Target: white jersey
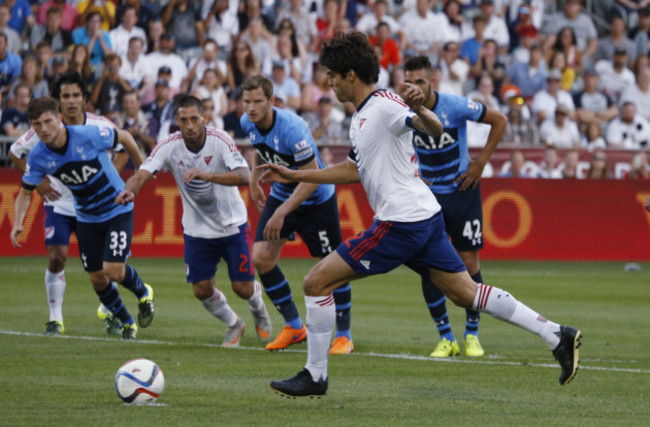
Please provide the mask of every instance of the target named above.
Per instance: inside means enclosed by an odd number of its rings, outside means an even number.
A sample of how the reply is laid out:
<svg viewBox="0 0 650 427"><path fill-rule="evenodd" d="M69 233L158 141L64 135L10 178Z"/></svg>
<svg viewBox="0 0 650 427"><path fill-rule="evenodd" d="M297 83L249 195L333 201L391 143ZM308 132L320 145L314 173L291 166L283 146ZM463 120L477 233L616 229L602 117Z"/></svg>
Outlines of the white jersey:
<svg viewBox="0 0 650 427"><path fill-rule="evenodd" d="M361 104L352 118L350 129L350 137L354 159L350 158L356 164L371 207L375 213L378 220L385 221L412 222L420 221L430 218L438 212L441 208L432 192L420 178L417 158L412 143L412 129L409 125L414 114L399 96L383 90L379 90L374 92Z"/></svg>
<svg viewBox="0 0 650 427"><path fill-rule="evenodd" d="M156 146L140 168L154 174L165 167L173 174L181 195L183 206L182 224L184 233L190 236L200 238L218 238L230 236L239 232L238 227L247 222L247 212L246 207L236 186L227 186L197 179L187 183L183 179L183 175L188 169L196 168L209 173L223 173L243 167L248 169L248 165L239 152L234 142L226 132L215 128L205 127L206 137L204 146L196 153L189 150L184 143L181 132L175 132Z"/></svg>
<svg viewBox="0 0 650 427"><path fill-rule="evenodd" d="M57 201L44 201L44 206L52 206L55 213L66 216L75 217L74 199L71 191L61 182L55 177L48 175L52 187L62 195ZM18 158L26 158L33 148L40 140L33 128L31 128L10 146L11 153ZM107 118L90 113L85 113L84 125L106 126L115 127L115 125Z"/></svg>

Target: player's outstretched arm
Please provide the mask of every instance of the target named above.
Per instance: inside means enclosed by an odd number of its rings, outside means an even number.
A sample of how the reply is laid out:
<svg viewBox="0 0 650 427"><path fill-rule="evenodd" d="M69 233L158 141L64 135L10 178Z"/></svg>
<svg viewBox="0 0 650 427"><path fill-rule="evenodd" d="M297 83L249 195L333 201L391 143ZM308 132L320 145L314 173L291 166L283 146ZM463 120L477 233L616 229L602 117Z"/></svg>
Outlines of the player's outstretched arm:
<svg viewBox="0 0 650 427"><path fill-rule="evenodd" d="M19 247L23 246L17 241L18 237L23 230L23 222L31 203L32 191L22 187L15 201L15 212L14 223L10 235L11 242L14 247Z"/></svg>
<svg viewBox="0 0 650 427"><path fill-rule="evenodd" d="M148 171L143 169L139 169L138 171L127 180L124 190L116 197L115 201L118 205L122 204L126 204L132 202L146 182L150 180L154 175Z"/></svg>
<svg viewBox="0 0 650 427"><path fill-rule="evenodd" d="M281 183L302 182L338 184L351 183L360 182L360 177L356 165L352 162L348 160L347 160L324 169L292 170L280 165L270 164L261 165L256 169L265 171L260 178L264 182L277 182Z"/></svg>
<svg viewBox="0 0 650 427"><path fill-rule="evenodd" d="M117 130L118 134L118 142L121 143L129 154L133 162L136 169L139 168L143 161L136 142L133 137L128 131L124 130Z"/></svg>
<svg viewBox="0 0 650 427"><path fill-rule="evenodd" d="M203 171L197 168L193 168L186 171L183 175L184 182L189 182L194 179L198 179L211 182L222 185L231 186L248 185L250 182L251 173L249 167L240 167L231 171L223 173L211 173Z"/></svg>
<svg viewBox="0 0 650 427"><path fill-rule="evenodd" d="M412 121L412 124L414 128L431 136L436 137L442 134L443 130L442 123L434 112L424 106L425 97L421 89L416 85L409 83L404 83L401 89L400 93L405 102L417 115Z"/></svg>
<svg viewBox="0 0 650 427"><path fill-rule="evenodd" d="M456 182L462 181L459 187L461 191L470 188L476 188L480 180L484 168L487 163L496 149L507 126L507 118L503 114L496 110L485 106L487 109L484 117L482 123L489 124L491 128L485 145L477 159L471 162L464 174L463 174L456 179Z"/></svg>

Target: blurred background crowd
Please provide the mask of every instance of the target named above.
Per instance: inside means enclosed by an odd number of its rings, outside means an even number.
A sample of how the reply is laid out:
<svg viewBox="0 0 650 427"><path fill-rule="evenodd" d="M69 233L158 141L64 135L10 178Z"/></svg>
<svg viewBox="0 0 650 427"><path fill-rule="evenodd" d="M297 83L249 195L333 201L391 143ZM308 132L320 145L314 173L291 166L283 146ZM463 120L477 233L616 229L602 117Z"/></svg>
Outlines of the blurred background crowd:
<svg viewBox="0 0 650 427"><path fill-rule="evenodd" d="M247 76L262 73L274 81L276 106L296 112L306 120L327 160L330 148L347 145L347 127L354 107L338 103L317 60L320 44L340 31L358 30L368 34L382 65L378 87L396 91L404 81L403 63L412 56L427 55L434 66L437 90L464 96L504 112L509 123L499 147L511 147L505 170L493 172L494 176L607 178L612 174L606 156L613 151L628 150L629 165L616 178L650 178L646 151L650 145L650 0L194 0L6 0L0 3L0 73L2 162L6 161L7 145L29 128L26 109L31 98L49 95L48 83L57 74L73 68L82 74L91 90L86 110L102 114L133 134L145 153L176 129L172 105L173 96L189 92L204 101L207 124L228 130L240 145L248 145L238 121L244 110L239 87ZM486 125L471 123L469 147L482 147L487 136ZM526 155L529 147L537 147L542 157L532 166ZM588 163L577 172L564 169L581 156Z"/></svg>

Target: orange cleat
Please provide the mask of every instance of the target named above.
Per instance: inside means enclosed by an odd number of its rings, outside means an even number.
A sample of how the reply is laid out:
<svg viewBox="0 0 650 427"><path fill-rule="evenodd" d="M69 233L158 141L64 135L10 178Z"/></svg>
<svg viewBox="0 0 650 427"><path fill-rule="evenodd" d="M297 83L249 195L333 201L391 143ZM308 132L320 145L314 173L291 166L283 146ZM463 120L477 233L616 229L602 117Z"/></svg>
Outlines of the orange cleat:
<svg viewBox="0 0 650 427"><path fill-rule="evenodd" d="M330 349L328 354L349 354L354 351L354 347L353 342L344 336L340 336L333 341Z"/></svg>
<svg viewBox="0 0 650 427"><path fill-rule="evenodd" d="M304 326L300 329L294 329L289 326L290 325L286 325L278 335L275 340L270 343L266 346L266 350L272 351L275 350L281 350L285 349L291 345L299 343L305 341L307 337L307 331Z"/></svg>

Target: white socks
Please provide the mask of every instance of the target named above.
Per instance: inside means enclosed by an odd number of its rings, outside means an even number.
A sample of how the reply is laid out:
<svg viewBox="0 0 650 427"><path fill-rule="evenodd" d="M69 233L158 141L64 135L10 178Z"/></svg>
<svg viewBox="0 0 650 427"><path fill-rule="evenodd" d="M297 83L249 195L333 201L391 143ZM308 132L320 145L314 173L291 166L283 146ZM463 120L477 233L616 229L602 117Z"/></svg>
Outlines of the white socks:
<svg viewBox="0 0 650 427"><path fill-rule="evenodd" d="M327 364L331 335L335 324L336 314L333 295L316 297L305 296L306 313L306 319L308 356L305 368L311 373L313 380L317 382L321 379L327 379Z"/></svg>
<svg viewBox="0 0 650 427"><path fill-rule="evenodd" d="M201 301L206 310L223 322L229 327L233 326L237 321L238 317L228 304L226 297L222 292L215 288L212 296L202 300Z"/></svg>
<svg viewBox="0 0 650 427"><path fill-rule="evenodd" d="M50 315L49 320L63 322L62 308L63 298L66 286L65 274L63 270L58 273L52 273L46 269L45 276L45 283Z"/></svg>
<svg viewBox="0 0 650 427"><path fill-rule="evenodd" d="M253 284L254 288L254 292L252 296L247 300L248 305L251 312L257 312L263 307L262 292L260 283L256 279Z"/></svg>
<svg viewBox="0 0 650 427"><path fill-rule="evenodd" d="M482 284L478 284L477 294L472 306L473 309L486 312L496 318L510 323L520 327L539 336L546 341L551 350L556 348L559 343L559 337L557 333L560 331L559 325L548 320L522 303L517 300L507 292L498 288Z"/></svg>

